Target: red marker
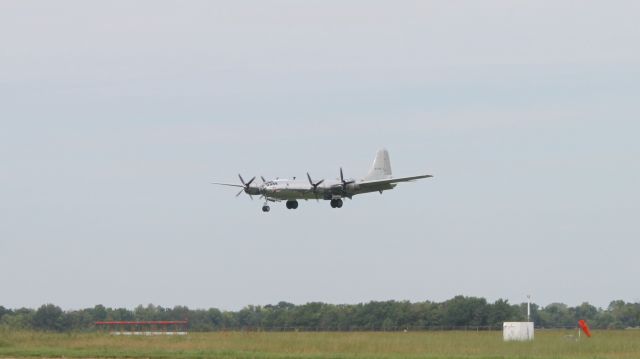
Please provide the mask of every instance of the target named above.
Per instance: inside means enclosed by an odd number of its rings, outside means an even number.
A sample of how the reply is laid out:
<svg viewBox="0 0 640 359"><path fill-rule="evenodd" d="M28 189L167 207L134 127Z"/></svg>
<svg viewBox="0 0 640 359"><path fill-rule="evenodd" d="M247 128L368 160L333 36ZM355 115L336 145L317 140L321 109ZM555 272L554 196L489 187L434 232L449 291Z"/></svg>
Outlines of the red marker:
<svg viewBox="0 0 640 359"><path fill-rule="evenodd" d="M579 322L578 323L583 332L588 336L586 337L591 337L591 334L588 326L584 320L579 320Z"/></svg>

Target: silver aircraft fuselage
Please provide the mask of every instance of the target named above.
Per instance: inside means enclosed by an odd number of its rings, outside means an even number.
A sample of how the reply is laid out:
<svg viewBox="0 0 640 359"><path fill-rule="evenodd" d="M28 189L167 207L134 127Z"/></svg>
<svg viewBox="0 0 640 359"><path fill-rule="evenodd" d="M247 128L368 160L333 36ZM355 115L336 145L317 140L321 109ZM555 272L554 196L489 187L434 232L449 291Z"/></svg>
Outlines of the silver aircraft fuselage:
<svg viewBox="0 0 640 359"><path fill-rule="evenodd" d="M306 200L313 199L319 199L328 200L342 198L346 197L350 198L355 195L372 192L378 192L393 189L397 184L386 184L378 186L375 188L360 188L358 182L348 183L344 189L341 181L336 180L326 181L317 186L316 191L310 190L310 186L308 182L294 179L276 179L265 183L261 186L256 186L257 194L262 194L269 198L281 200L293 200L302 199Z"/></svg>

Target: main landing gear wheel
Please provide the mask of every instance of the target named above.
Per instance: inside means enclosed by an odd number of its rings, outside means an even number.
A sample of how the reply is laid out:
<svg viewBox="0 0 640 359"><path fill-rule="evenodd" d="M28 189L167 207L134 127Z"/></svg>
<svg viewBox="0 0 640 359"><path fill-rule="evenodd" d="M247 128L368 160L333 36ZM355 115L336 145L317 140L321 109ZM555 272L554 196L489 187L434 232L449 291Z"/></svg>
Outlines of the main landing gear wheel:
<svg viewBox="0 0 640 359"><path fill-rule="evenodd" d="M268 212L270 211L270 207L268 205L264 205L262 208L263 213L264 212Z"/></svg>
<svg viewBox="0 0 640 359"><path fill-rule="evenodd" d="M331 207L334 208L341 208L343 204L343 201L340 199L332 199L330 202Z"/></svg>
<svg viewBox="0 0 640 359"><path fill-rule="evenodd" d="M298 202L294 200L292 201L287 201L286 204L286 208L289 209L294 209L298 208Z"/></svg>

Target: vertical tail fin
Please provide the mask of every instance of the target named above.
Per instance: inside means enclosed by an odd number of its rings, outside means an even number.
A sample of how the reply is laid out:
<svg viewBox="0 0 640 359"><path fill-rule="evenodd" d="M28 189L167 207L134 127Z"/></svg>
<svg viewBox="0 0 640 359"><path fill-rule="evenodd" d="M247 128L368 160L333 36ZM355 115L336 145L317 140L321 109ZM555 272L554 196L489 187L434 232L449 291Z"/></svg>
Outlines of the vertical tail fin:
<svg viewBox="0 0 640 359"><path fill-rule="evenodd" d="M388 151L385 149L380 149L377 153L371 168L367 175L362 179L366 181L371 180L388 179L392 177L392 173Z"/></svg>

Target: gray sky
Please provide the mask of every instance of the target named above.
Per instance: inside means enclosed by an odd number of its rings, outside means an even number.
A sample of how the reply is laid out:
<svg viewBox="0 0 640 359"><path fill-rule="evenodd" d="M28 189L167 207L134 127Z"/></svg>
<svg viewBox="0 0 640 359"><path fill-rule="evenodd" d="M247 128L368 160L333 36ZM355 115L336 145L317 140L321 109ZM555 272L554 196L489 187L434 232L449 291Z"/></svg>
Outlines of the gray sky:
<svg viewBox="0 0 640 359"><path fill-rule="evenodd" d="M130 307L147 303L230 309L279 301L349 303L373 300L443 300L459 294L521 302L529 292L538 304L590 302L603 307L612 299L640 301L637 285L640 226L640 119L640 4L636 1L228 1L72 1L19 1L0 2L0 305L35 307L50 301L67 309L101 305ZM276 204L267 216L260 211L261 202L209 184L212 180L236 182L237 175L302 176L309 170L314 178L336 178L340 165L353 178L365 174L378 147L389 148L394 175L433 173L436 178L402 185L392 192L359 196L337 211L326 203L302 202L295 212Z"/></svg>

